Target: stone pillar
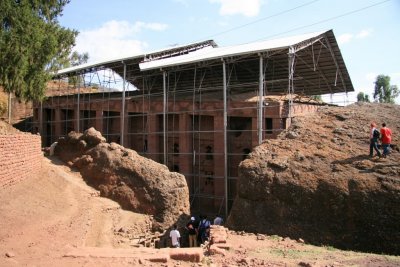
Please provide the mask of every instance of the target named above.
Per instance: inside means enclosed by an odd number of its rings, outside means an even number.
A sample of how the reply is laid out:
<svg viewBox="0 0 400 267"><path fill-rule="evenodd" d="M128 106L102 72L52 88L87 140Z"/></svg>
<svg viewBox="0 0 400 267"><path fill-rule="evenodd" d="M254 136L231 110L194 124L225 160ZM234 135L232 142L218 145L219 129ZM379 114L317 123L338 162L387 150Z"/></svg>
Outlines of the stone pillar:
<svg viewBox="0 0 400 267"><path fill-rule="evenodd" d="M272 129L273 131L272 138L276 138L277 136L281 131L282 127L283 127L281 118L272 118Z"/></svg>
<svg viewBox="0 0 400 267"><path fill-rule="evenodd" d="M251 149L259 145L258 142L259 142L258 135L258 118L256 117L252 117L252 139L251 141L252 147Z"/></svg>
<svg viewBox="0 0 400 267"><path fill-rule="evenodd" d="M62 127L61 120L61 110L58 106L58 108L55 108L55 115L54 122L55 132L54 134L57 140L61 135L62 133L61 125Z"/></svg>
<svg viewBox="0 0 400 267"><path fill-rule="evenodd" d="M187 114L180 114L179 117L179 163L180 173L184 174L186 178L189 188L190 193L192 189L191 181L192 183L191 174L193 173L192 166L192 160L193 154L192 141L191 124L190 116Z"/></svg>
<svg viewBox="0 0 400 267"><path fill-rule="evenodd" d="M123 133L120 134L124 136L122 137L121 135L121 145L125 147L129 147L130 141L126 140L128 139L129 125L129 118L128 113L129 112L125 111L124 120L124 127L120 127L123 128ZM121 111L121 115L122 117L122 113ZM122 118L121 121L122 123Z"/></svg>
<svg viewBox="0 0 400 267"><path fill-rule="evenodd" d="M74 113L74 131L79 131L81 130L79 126L81 125L79 125L80 121L80 109L77 108Z"/></svg>
<svg viewBox="0 0 400 267"><path fill-rule="evenodd" d="M158 162L160 162L162 158L162 151L160 151L159 141L160 135L159 133L161 129L158 128L158 118L156 114L149 114L148 122L149 124L149 133L147 139L147 152L150 158Z"/></svg>
<svg viewBox="0 0 400 267"><path fill-rule="evenodd" d="M95 128L96 130L101 132L102 134L103 132L103 113L102 109L97 109L95 110L96 114L95 123Z"/></svg>
<svg viewBox="0 0 400 267"><path fill-rule="evenodd" d="M214 206L217 210L222 205L223 207L226 206L222 203L225 203L224 199L225 193L225 183L224 179L225 171L224 173L226 167L224 163L224 122L223 113L217 113L214 117L214 142L213 147L214 157L214 176L216 177L214 180L214 195L217 197L214 202Z"/></svg>

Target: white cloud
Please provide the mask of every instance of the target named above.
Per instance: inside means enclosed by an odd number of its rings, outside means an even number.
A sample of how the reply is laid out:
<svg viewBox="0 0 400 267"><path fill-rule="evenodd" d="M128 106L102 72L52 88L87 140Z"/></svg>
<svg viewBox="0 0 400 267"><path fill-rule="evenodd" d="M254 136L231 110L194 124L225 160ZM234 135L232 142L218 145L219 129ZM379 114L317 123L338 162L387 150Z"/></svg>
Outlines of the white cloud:
<svg viewBox="0 0 400 267"><path fill-rule="evenodd" d="M365 29L355 34L351 33L346 33L339 36L338 37L338 42L339 44L343 44L348 43L354 39L354 38L361 39L365 38L371 35L372 34L372 30L370 29Z"/></svg>
<svg viewBox="0 0 400 267"><path fill-rule="evenodd" d="M368 73L365 75L366 80L370 82L375 82L376 80L376 78L379 74L372 72Z"/></svg>
<svg viewBox="0 0 400 267"><path fill-rule="evenodd" d="M209 0L210 3L217 3L221 5L219 13L221 14L219 15L237 15L235 14L243 15L249 17L257 16L259 13L261 5L261 0L245 0L247 1L239 0Z"/></svg>
<svg viewBox="0 0 400 267"><path fill-rule="evenodd" d="M369 36L370 34L371 36L372 30L370 29L365 29L361 31L355 36L358 38L364 38Z"/></svg>
<svg viewBox="0 0 400 267"><path fill-rule="evenodd" d="M172 1L183 5L187 7L190 5L188 4L187 0L174 0Z"/></svg>
<svg viewBox="0 0 400 267"><path fill-rule="evenodd" d="M146 42L137 39L136 35L143 30L161 31L166 29L168 25L157 23L151 23L137 22L133 24L126 21L117 21L113 20L105 23L99 28L81 31L77 38L75 50L81 53L85 52L89 52L89 61L94 62L112 58L123 57L142 53L147 46Z"/></svg>
<svg viewBox="0 0 400 267"><path fill-rule="evenodd" d="M351 38L352 40L354 36L352 35L354 34L346 33L344 34L343 34L339 36L338 36L337 40L338 38L338 43L341 44L347 43L351 41Z"/></svg>
<svg viewBox="0 0 400 267"><path fill-rule="evenodd" d="M143 29L147 29L157 31L163 31L167 29L168 27L168 25L160 23L152 23L136 22L135 25L138 31L140 31L143 27Z"/></svg>
<svg viewBox="0 0 400 267"><path fill-rule="evenodd" d="M391 73L390 76L391 78L395 78L396 79L400 78L400 72L394 72L396 73Z"/></svg>

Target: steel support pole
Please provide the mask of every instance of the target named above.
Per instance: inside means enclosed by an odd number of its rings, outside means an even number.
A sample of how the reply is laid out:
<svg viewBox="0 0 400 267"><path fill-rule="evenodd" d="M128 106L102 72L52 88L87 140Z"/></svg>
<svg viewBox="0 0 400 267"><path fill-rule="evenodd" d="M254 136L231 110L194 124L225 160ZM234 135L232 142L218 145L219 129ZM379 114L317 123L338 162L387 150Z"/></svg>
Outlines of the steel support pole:
<svg viewBox="0 0 400 267"><path fill-rule="evenodd" d="M43 104L41 99L40 102L39 117L39 132L42 137L43 135Z"/></svg>
<svg viewBox="0 0 400 267"><path fill-rule="evenodd" d="M167 164L167 126L166 122L167 104L167 89L166 80L167 72L165 71L163 71L163 162L166 166Z"/></svg>
<svg viewBox="0 0 400 267"><path fill-rule="evenodd" d="M80 132L80 79L78 79L78 88L77 105L77 109L76 120L77 120L76 124L77 128L76 131L79 132Z"/></svg>
<svg viewBox="0 0 400 267"><path fill-rule="evenodd" d="M8 123L11 124L11 119L12 113L11 108L12 110L12 103L11 103L12 101L11 96L11 92L9 92L8 107Z"/></svg>
<svg viewBox="0 0 400 267"><path fill-rule="evenodd" d="M223 62L223 124L224 148L224 182L225 204L225 218L229 217L228 216L228 163L228 159L227 138L227 84L226 67L226 63L224 59Z"/></svg>
<svg viewBox="0 0 400 267"><path fill-rule="evenodd" d="M123 84L122 101L121 114L120 118L121 122L120 121L121 126L120 131L120 145L124 146L124 142L125 124L125 101L126 83L126 64L127 63L123 62Z"/></svg>
<svg viewBox="0 0 400 267"><path fill-rule="evenodd" d="M258 109L258 142L259 146L262 142L263 136L263 102L264 104L263 97L264 99L263 92L263 79L264 81L263 72L263 59L262 55L260 55L259 62L259 99L258 104L259 108Z"/></svg>
<svg viewBox="0 0 400 267"><path fill-rule="evenodd" d="M288 76L288 91L289 95L288 108L289 108L288 115L290 123L292 122L292 113L293 101L294 85L293 83L294 67L295 53L293 47L289 48L288 59L288 67L289 71Z"/></svg>

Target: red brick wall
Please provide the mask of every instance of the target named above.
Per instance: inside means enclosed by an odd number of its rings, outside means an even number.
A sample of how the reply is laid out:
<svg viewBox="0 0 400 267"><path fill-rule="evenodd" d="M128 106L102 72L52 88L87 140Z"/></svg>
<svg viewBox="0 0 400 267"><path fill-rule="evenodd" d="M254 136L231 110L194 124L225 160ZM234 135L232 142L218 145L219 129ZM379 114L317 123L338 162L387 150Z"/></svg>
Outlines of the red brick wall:
<svg viewBox="0 0 400 267"><path fill-rule="evenodd" d="M30 177L35 177L39 173L41 166L41 160L43 156L41 149L41 138L39 135L25 134L12 134L8 135L0 135L0 189L10 186Z"/></svg>

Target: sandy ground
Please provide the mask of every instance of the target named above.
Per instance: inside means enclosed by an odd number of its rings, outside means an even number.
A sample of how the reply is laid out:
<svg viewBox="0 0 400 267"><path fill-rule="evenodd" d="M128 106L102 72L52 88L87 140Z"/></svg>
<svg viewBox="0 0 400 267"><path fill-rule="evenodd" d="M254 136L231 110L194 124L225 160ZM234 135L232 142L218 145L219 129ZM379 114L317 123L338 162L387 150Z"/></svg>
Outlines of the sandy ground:
<svg viewBox="0 0 400 267"><path fill-rule="evenodd" d="M147 216L122 210L117 203L98 196L98 192L85 184L80 175L54 159L43 158L41 175L0 191L0 266L400 266L400 257L340 251L330 247L320 247L310 246L297 241L274 236L257 236L253 234L229 232L225 254L206 255L200 263L172 261L158 263L145 260L152 257L160 257L167 254L167 249L134 248L135 237L148 229L149 220Z"/></svg>
<svg viewBox="0 0 400 267"><path fill-rule="evenodd" d="M75 249L83 247L106 247L111 248L124 247L124 239L117 234L119 229L136 229L135 233L145 231L147 222L147 216L121 210L118 204L111 200L99 197L97 191L85 184L79 174L62 165L57 160L52 163L49 159L43 158L41 175L15 185L0 192L0 200L1 204L0 213L0 266L101 266L102 260L98 259L95 264L91 265L91 260L65 256ZM117 265L123 266L124 260ZM105 266L111 261L107 259Z"/></svg>

